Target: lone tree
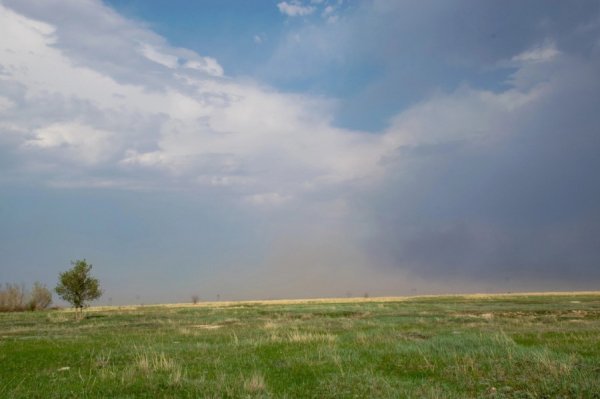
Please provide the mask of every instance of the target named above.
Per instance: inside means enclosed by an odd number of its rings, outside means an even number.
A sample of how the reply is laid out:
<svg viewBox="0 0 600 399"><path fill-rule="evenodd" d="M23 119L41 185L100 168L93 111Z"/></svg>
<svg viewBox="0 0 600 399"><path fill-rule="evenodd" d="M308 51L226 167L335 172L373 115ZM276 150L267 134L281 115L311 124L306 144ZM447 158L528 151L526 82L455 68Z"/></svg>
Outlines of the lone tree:
<svg viewBox="0 0 600 399"><path fill-rule="evenodd" d="M74 266L69 270L59 274L59 283L55 289L56 292L60 297L73 305L76 311L76 317L81 317L83 308L87 302L99 298L102 294L98 280L90 275L92 265L87 263L85 259L70 262Z"/></svg>

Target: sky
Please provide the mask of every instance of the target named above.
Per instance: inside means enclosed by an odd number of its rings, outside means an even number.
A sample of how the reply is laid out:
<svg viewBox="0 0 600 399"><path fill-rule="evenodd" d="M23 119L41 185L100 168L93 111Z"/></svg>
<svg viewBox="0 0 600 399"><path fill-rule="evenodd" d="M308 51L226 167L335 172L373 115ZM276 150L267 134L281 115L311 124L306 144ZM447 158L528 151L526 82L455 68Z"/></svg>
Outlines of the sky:
<svg viewBox="0 0 600 399"><path fill-rule="evenodd" d="M195 294L203 300L293 298L487 292L598 290L600 279L600 2L589 0L480 1L316 0L198 0L0 0L0 283L32 283L37 280L52 288L73 259L88 259L104 290L101 304L187 302Z"/></svg>

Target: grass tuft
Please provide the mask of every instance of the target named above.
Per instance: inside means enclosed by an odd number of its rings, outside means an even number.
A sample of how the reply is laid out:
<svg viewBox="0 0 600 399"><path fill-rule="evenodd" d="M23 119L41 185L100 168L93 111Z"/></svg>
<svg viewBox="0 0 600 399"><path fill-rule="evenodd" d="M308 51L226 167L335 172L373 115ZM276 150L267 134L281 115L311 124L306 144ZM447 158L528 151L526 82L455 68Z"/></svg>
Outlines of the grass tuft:
<svg viewBox="0 0 600 399"><path fill-rule="evenodd" d="M258 372L254 372L250 377L244 380L244 388L247 392L255 394L265 392L267 387L266 386L265 380L262 374Z"/></svg>

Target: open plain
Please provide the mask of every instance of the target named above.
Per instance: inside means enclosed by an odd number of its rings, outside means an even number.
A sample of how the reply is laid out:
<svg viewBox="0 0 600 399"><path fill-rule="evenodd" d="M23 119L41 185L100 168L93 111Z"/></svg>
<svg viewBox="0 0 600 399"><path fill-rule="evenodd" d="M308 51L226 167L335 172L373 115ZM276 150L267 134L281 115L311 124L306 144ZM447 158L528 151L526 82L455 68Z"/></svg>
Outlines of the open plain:
<svg viewBox="0 0 600 399"><path fill-rule="evenodd" d="M600 293L582 293L440 296L422 297L201 303L197 305L174 305L89 308L83 321L76 321L69 310L0 314L0 398L180 397L234 398L257 397L294 398L302 397L327 398L423 397L428 398L600 398Z"/></svg>

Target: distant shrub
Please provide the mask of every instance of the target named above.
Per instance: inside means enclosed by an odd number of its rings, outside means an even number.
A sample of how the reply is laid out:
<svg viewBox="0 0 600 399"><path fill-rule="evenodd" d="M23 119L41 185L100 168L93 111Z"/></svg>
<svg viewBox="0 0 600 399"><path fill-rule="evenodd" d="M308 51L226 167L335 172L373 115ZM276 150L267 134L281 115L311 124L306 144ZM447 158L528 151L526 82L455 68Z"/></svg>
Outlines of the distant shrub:
<svg viewBox="0 0 600 399"><path fill-rule="evenodd" d="M197 304L198 303L200 299L198 295L192 295L191 299L193 304Z"/></svg>
<svg viewBox="0 0 600 399"><path fill-rule="evenodd" d="M52 294L46 287L46 286L38 282L35 282L31 292L27 293L24 285L22 285L8 283L3 286L0 286L0 312L9 312L29 310L37 310L46 309L52 301Z"/></svg>
<svg viewBox="0 0 600 399"><path fill-rule="evenodd" d="M8 283L3 286L0 290L0 311L21 311L25 309L24 303L25 295L25 290L23 285L13 284Z"/></svg>
<svg viewBox="0 0 600 399"><path fill-rule="evenodd" d="M29 298L28 306L30 310L39 310L46 309L52 302L52 295L49 289L45 285L35 281L31 292Z"/></svg>

